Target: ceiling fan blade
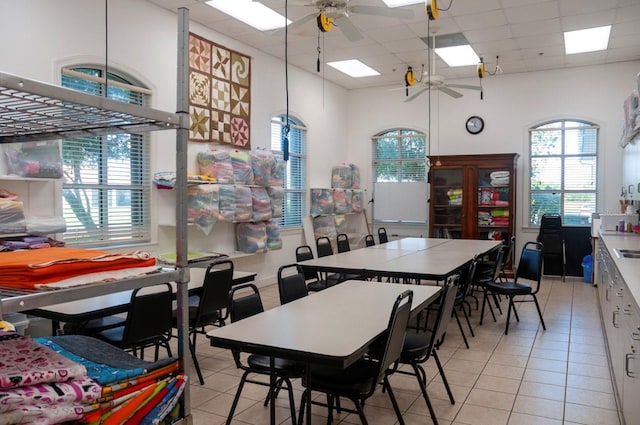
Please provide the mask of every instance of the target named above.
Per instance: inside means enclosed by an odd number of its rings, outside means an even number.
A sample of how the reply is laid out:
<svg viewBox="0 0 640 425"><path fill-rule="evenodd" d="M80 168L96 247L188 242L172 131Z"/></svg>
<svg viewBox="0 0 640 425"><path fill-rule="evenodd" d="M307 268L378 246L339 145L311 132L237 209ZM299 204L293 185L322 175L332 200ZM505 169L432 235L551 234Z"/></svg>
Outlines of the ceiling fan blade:
<svg viewBox="0 0 640 425"><path fill-rule="evenodd" d="M314 12L314 13L305 16L295 21L288 25L288 31L290 31L298 27L303 25L309 21L313 19L315 19L318 14ZM285 31L284 27L274 30L271 34L275 36L284 35Z"/></svg>
<svg viewBox="0 0 640 425"><path fill-rule="evenodd" d="M358 29L353 24L350 19L344 16L336 17L334 21L338 28L342 31L349 41L356 41L360 40L364 38Z"/></svg>
<svg viewBox="0 0 640 425"><path fill-rule="evenodd" d="M429 89L429 87L426 87L418 91L412 95L408 97L404 100L405 103L413 100Z"/></svg>
<svg viewBox="0 0 640 425"><path fill-rule="evenodd" d="M481 90L483 89L479 86L472 85L458 84L446 84L447 87L459 88L477 90Z"/></svg>
<svg viewBox="0 0 640 425"><path fill-rule="evenodd" d="M459 98L463 96L464 95L460 93L445 86L441 86L437 89L445 93L454 98Z"/></svg>
<svg viewBox="0 0 640 425"><path fill-rule="evenodd" d="M361 14L383 16L404 19L410 19L414 17L414 14L413 10L407 9L382 7L362 5L355 5L348 7L349 12L357 13Z"/></svg>

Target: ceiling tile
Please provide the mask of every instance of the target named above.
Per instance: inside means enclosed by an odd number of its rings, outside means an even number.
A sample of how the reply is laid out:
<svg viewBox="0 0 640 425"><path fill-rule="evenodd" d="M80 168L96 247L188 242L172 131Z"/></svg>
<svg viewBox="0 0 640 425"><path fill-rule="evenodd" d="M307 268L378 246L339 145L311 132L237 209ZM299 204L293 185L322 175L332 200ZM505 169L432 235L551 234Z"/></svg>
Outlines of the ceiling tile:
<svg viewBox="0 0 640 425"><path fill-rule="evenodd" d="M563 0L559 2L560 12L561 16L577 15L607 10L611 9L611 3L606 1L598 0Z"/></svg>
<svg viewBox="0 0 640 425"><path fill-rule="evenodd" d="M640 20L640 5L636 0L635 4L628 6L620 8L616 11L616 22L623 22L634 21Z"/></svg>
<svg viewBox="0 0 640 425"><path fill-rule="evenodd" d="M381 43L386 42L410 38L415 37L415 33L406 25L396 25L388 27L378 28L368 30L363 32L371 39Z"/></svg>
<svg viewBox="0 0 640 425"><path fill-rule="evenodd" d="M549 1L518 7L506 8L504 12L509 23L512 24L542 20L557 18L559 17L559 9L557 1Z"/></svg>
<svg viewBox="0 0 640 425"><path fill-rule="evenodd" d="M421 46L426 53L427 47L425 43L423 43L421 39L406 39L404 40L399 40L390 42L382 43L382 45L390 51L397 52L403 52L415 50L420 50Z"/></svg>
<svg viewBox="0 0 640 425"><path fill-rule="evenodd" d="M442 18L435 22L429 21L424 20L420 22L411 23L407 25L418 37L424 37L434 32L437 34L443 34L456 33L461 31L461 29L453 19L444 19Z"/></svg>
<svg viewBox="0 0 640 425"><path fill-rule="evenodd" d="M506 25L482 29L466 31L465 30L464 34L469 42L473 44L474 43L508 39L513 37L510 26Z"/></svg>
<svg viewBox="0 0 640 425"><path fill-rule="evenodd" d="M615 10L609 10L601 12L568 16L561 18L562 26L562 31L570 31L609 25L613 23L615 18Z"/></svg>
<svg viewBox="0 0 640 425"><path fill-rule="evenodd" d="M518 46L514 39L505 39L507 40L495 41L474 44L473 47L476 52L479 56L484 56L486 61L487 57L494 57L497 55L502 56L508 54L508 52L513 52L510 54L515 54L518 50Z"/></svg>
<svg viewBox="0 0 640 425"><path fill-rule="evenodd" d="M456 0L450 4L451 6L449 11L448 11L451 16L474 15L486 12L500 10L500 5L498 0L484 0L480 1L476 0ZM438 5L440 9L448 3L440 2Z"/></svg>
<svg viewBox="0 0 640 425"><path fill-rule="evenodd" d="M502 11L501 10L471 15L456 16L454 19L463 32L465 31L506 25L507 21L505 15Z"/></svg>
<svg viewBox="0 0 640 425"><path fill-rule="evenodd" d="M518 46L523 49L527 49L535 47L539 47L541 48L549 46L555 46L564 44L564 39L562 33L553 33L551 34L543 35L539 36L527 37L516 38L515 40Z"/></svg>
<svg viewBox="0 0 640 425"><path fill-rule="evenodd" d="M526 22L514 24L511 25L511 31L514 37L523 37L556 32L562 32L561 22L559 18L555 18L553 19L549 19L530 22Z"/></svg>

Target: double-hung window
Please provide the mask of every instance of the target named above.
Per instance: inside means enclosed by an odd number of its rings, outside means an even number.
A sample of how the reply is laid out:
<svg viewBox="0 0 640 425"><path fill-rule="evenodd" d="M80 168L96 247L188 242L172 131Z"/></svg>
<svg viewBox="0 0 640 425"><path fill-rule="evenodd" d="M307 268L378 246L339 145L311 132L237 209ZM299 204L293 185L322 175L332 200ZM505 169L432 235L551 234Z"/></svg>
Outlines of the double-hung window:
<svg viewBox="0 0 640 425"><path fill-rule="evenodd" d="M286 163L284 177L283 217L279 219L280 228L299 228L303 226L303 220L306 210L306 142L307 128L299 121L289 117L289 158ZM279 115L272 118L271 123L271 151L282 154L283 150L282 141L286 126L286 115Z"/></svg>
<svg viewBox="0 0 640 425"><path fill-rule="evenodd" d="M408 129L393 129L379 134L373 137L373 165L374 183L391 182L426 182L426 150L425 133Z"/></svg>
<svg viewBox="0 0 640 425"><path fill-rule="evenodd" d="M592 213L596 211L597 191L598 138L599 128L596 124L575 120L560 120L542 124L529 130L530 137L529 142L530 149L529 156L529 226L539 226L542 215L546 213L560 213L565 225L590 225Z"/></svg>
<svg viewBox="0 0 640 425"><path fill-rule="evenodd" d="M70 245L112 245L145 242L150 241L150 155L146 136L130 134L115 134L113 135L62 140L62 151L64 176L62 206L67 228L63 240ZM104 82L104 70L97 67L78 67L62 70L62 86L124 102L144 106L148 104L149 91L110 71L108 75L108 89Z"/></svg>

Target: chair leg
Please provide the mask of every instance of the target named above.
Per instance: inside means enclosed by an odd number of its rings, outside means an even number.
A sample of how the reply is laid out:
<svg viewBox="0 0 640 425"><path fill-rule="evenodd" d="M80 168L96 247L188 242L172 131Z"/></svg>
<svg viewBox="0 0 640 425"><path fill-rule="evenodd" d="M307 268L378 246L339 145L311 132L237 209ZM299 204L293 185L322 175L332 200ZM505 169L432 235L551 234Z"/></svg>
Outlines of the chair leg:
<svg viewBox="0 0 640 425"><path fill-rule="evenodd" d="M546 327L544 322L542 314L537 298L535 294L532 294L540 319L543 328L546 332Z"/></svg>
<svg viewBox="0 0 640 425"><path fill-rule="evenodd" d="M507 316L505 330L505 335L508 335L508 331L509 327L511 312L513 308L514 312L515 312L515 306L513 305L513 301L512 297L509 297L508 311ZM517 313L514 314L518 315L517 314Z"/></svg>
<svg viewBox="0 0 640 425"><path fill-rule="evenodd" d="M421 390L423 397L425 401L434 425L438 425L438 423L435 412L429 398L428 394L426 390L426 383L422 379L421 374L416 363L412 362L411 364L413 368Z"/></svg>
<svg viewBox="0 0 640 425"><path fill-rule="evenodd" d="M235 395L229 414L226 423L226 425L231 425L232 419L236 408L239 401L240 395L245 384L249 371L244 371L246 372L242 375L241 380Z"/></svg>
<svg viewBox="0 0 640 425"><path fill-rule="evenodd" d="M440 360L436 350L434 349L432 352L432 356L433 356L437 366L444 385L450 400L451 404L455 404L455 400L451 390L443 368ZM425 378L425 383L426 381L426 376Z"/></svg>
<svg viewBox="0 0 640 425"><path fill-rule="evenodd" d="M298 424L302 424L303 423L306 405L307 399L307 392L311 390L305 389L302 394L301 400L298 417Z"/></svg>
<svg viewBox="0 0 640 425"><path fill-rule="evenodd" d="M405 423L403 418L402 413L399 408L397 401L395 397L387 376L388 375L385 375L383 381L383 387L386 387L388 392L389 397L391 401L395 412L399 423L400 425L404 425Z"/></svg>
<svg viewBox="0 0 640 425"><path fill-rule="evenodd" d="M196 354L196 344L195 346L196 333L193 333L193 340L189 339L189 348L194 365L199 381L200 385L204 385L204 380L199 365Z"/></svg>
<svg viewBox="0 0 640 425"><path fill-rule="evenodd" d="M368 425L368 422L365 415L363 406L360 400L352 399L357 411L360 418L361 422L362 425Z"/></svg>
<svg viewBox="0 0 640 425"><path fill-rule="evenodd" d="M462 305L462 311L464 315L466 322L470 331L471 336L475 338L475 334L471 325L469 318L469 316L464 308L464 305ZM470 312L469 313L470 315Z"/></svg>
<svg viewBox="0 0 640 425"><path fill-rule="evenodd" d="M457 323L464 341L465 345L468 350L469 346L469 345L465 334L461 323L458 316L457 312L454 308L452 311L452 314L456 320Z"/></svg>

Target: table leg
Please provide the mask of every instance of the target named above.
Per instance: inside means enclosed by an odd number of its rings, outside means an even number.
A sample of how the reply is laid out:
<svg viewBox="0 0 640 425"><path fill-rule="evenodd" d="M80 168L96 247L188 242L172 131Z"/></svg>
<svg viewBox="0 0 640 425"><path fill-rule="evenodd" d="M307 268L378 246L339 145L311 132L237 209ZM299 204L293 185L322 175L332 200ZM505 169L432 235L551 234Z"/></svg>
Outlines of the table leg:
<svg viewBox="0 0 640 425"><path fill-rule="evenodd" d="M270 406L270 425L276 425L275 410L275 389L276 381L275 366L275 362L274 357L270 357L270 386L269 390Z"/></svg>
<svg viewBox="0 0 640 425"><path fill-rule="evenodd" d="M307 425L311 425L311 378L311 365L307 364L305 369L307 386L310 390L306 392L307 401L306 399L306 421ZM301 423L297 425L302 425Z"/></svg>

